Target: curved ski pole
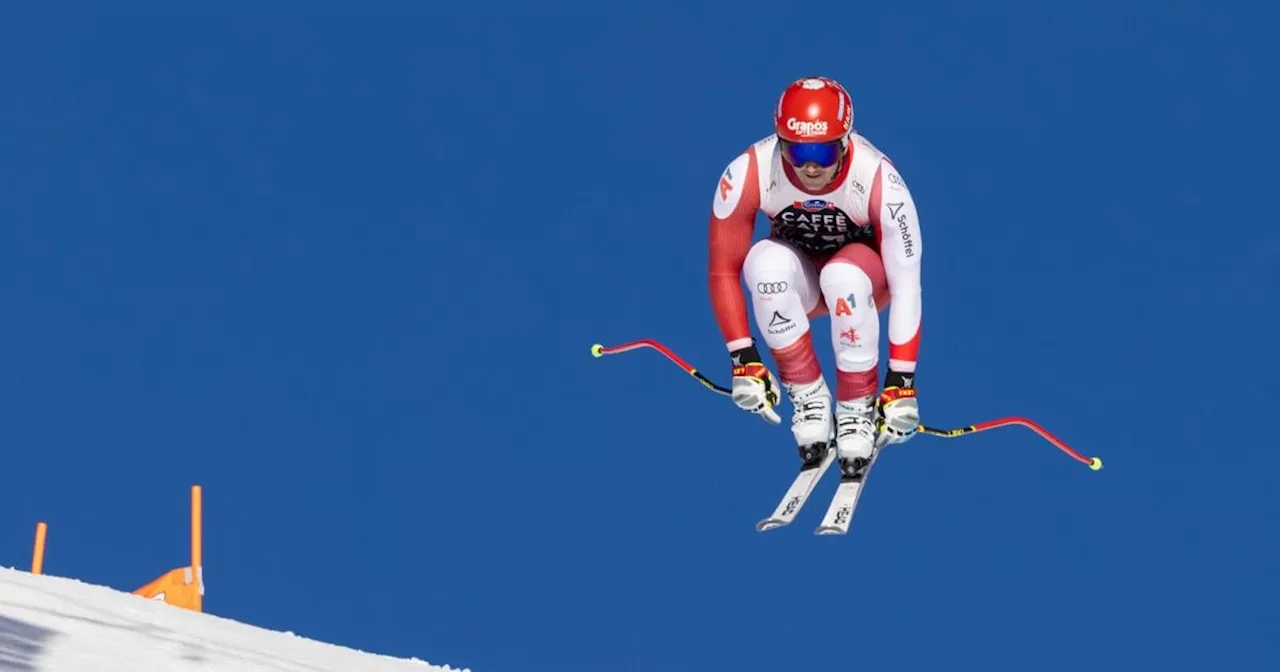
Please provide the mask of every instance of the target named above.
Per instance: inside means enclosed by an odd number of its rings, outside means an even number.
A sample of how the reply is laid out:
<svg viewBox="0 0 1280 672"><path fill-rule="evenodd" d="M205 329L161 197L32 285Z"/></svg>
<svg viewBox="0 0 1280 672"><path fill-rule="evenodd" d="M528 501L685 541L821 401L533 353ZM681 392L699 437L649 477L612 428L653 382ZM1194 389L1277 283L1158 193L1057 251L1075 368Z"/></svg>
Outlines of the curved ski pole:
<svg viewBox="0 0 1280 672"><path fill-rule="evenodd" d="M1076 460L1096 471L1102 469L1103 463L1099 457L1087 457L1072 448L1059 438L1032 420L1021 417L1004 417L951 429L943 429L920 425L917 431L923 434L947 438L952 438L1006 426L1020 425L1033 431L1052 445ZM652 339L642 339L612 346L597 344L592 345L591 350L593 356L598 358L606 354L617 354L647 347L658 351L697 380L706 388L726 396L731 396L731 390L715 383L664 345Z"/></svg>
<svg viewBox="0 0 1280 672"><path fill-rule="evenodd" d="M1098 457L1086 457L1072 448L1060 439L1034 421L1021 417L1008 417L986 421L963 427L952 429L939 429L922 425L918 428L918 432L929 435L951 438L1001 427L1020 425L1030 429L1047 441L1076 460L1096 471L1101 469L1103 465L1102 460Z"/></svg>
<svg viewBox="0 0 1280 672"><path fill-rule="evenodd" d="M725 396L732 396L732 390L718 385L709 379L665 346L651 339L643 339L613 346L593 345L591 349L593 356L598 358L606 354L616 354L646 347L654 349L662 354L709 389Z"/></svg>

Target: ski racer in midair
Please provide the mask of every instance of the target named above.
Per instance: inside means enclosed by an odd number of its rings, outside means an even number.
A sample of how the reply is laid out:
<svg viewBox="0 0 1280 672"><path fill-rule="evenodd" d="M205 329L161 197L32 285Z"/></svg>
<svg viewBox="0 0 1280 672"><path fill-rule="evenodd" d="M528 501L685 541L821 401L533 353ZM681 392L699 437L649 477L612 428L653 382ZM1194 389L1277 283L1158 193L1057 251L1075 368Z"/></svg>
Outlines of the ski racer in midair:
<svg viewBox="0 0 1280 672"><path fill-rule="evenodd" d="M709 287L711 302L732 362L732 397L738 406L778 424L779 378L794 408L791 427L802 460L807 463L825 454L833 428L842 472L850 477L865 468L878 445L908 441L920 425L915 378L922 315L921 274L922 239L916 209L905 181L889 159L853 128L853 101L844 87L828 77L797 79L782 92L774 112L775 132L753 144L727 166L716 187L710 220ZM811 319L830 315L830 339L835 351L835 395L828 387L813 346ZM754 319L777 368L777 378L764 363L750 332L744 279ZM879 312L887 307L888 364L882 390L877 379L881 338ZM753 243L756 213L763 212L770 221L770 235Z"/></svg>

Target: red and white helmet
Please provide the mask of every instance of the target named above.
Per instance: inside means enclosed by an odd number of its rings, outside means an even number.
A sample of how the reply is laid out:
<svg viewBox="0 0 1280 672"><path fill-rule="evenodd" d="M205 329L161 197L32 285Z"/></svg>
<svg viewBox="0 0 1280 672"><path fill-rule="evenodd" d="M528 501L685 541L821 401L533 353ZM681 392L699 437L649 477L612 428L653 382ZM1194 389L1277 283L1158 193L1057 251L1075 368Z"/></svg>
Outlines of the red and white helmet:
<svg viewBox="0 0 1280 672"><path fill-rule="evenodd" d="M775 112L775 127L777 135L784 140L796 143L820 143L843 140L853 129L853 103L847 90L835 80L825 77L809 77L796 80L781 93Z"/></svg>

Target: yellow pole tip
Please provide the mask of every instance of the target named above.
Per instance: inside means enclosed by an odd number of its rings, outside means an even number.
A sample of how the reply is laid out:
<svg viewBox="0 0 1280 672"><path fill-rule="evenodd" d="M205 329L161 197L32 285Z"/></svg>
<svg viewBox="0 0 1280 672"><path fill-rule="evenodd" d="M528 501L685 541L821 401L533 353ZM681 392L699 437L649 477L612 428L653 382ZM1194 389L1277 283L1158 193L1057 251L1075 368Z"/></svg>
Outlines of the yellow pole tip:
<svg viewBox="0 0 1280 672"><path fill-rule="evenodd" d="M595 344L591 346L591 352L594 357L601 357L603 353L603 346L600 344Z"/></svg>
<svg viewBox="0 0 1280 672"><path fill-rule="evenodd" d="M1097 471L1103 468L1103 463L1101 459L1097 457L1093 457L1089 466L1092 470Z"/></svg>

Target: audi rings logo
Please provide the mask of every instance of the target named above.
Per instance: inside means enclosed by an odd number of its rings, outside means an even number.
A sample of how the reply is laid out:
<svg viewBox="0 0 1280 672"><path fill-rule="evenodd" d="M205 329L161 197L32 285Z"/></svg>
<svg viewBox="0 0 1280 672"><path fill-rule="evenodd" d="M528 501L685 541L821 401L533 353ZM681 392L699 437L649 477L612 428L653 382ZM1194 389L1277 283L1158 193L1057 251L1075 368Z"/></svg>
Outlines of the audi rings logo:
<svg viewBox="0 0 1280 672"><path fill-rule="evenodd" d="M757 283L756 288L759 293L768 295L771 294L779 294L788 290L788 283L784 281L778 282L765 282Z"/></svg>

